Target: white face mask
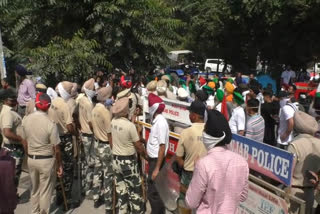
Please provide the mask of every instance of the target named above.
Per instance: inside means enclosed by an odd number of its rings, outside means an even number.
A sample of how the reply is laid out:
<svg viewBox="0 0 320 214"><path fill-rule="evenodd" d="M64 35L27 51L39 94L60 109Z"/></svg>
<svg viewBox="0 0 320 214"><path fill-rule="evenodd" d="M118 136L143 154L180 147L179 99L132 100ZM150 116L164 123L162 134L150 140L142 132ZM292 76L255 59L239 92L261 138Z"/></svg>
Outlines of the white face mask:
<svg viewBox="0 0 320 214"><path fill-rule="evenodd" d="M220 142L225 138L225 132L223 136L219 138L213 137L209 135L204 131L203 132L202 137L203 143L207 150L209 150L215 147L215 145L216 145Z"/></svg>
<svg viewBox="0 0 320 214"><path fill-rule="evenodd" d="M282 99L280 102L280 106L281 108L287 104L287 102L291 99L287 98L284 98L286 99Z"/></svg>

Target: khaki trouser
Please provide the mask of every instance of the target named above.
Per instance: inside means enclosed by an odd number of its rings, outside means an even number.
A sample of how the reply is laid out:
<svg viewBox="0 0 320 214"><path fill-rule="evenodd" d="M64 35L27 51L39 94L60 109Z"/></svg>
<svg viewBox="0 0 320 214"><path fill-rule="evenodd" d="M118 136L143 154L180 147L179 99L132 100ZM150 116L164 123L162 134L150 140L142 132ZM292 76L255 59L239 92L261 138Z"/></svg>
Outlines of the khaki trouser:
<svg viewBox="0 0 320 214"><path fill-rule="evenodd" d="M43 159L39 159L35 160L28 157L28 162L29 172L32 184L31 199L31 207L32 205L31 214L37 214L39 213L44 214L48 214L50 209L51 199L55 185L56 176L55 171L55 158Z"/></svg>
<svg viewBox="0 0 320 214"><path fill-rule="evenodd" d="M291 194L301 199L306 201L306 205L305 214L312 214L314 199L314 189L311 188L302 190L303 189L296 188L292 188L290 194ZM292 214L299 214L300 212L300 208L299 204L295 203L296 202L291 202L289 208L289 213Z"/></svg>

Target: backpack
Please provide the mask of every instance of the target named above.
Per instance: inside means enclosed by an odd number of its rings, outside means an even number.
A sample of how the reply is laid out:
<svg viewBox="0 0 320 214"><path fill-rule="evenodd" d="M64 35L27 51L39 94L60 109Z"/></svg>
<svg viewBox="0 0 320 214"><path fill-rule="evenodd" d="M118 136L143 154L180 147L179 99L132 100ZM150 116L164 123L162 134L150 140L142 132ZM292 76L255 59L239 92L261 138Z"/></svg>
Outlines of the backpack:
<svg viewBox="0 0 320 214"><path fill-rule="evenodd" d="M299 110L297 106L291 103L286 104L293 108L295 112L294 115L293 120L294 118L294 130L293 135L296 136L300 133L301 133L301 130L303 130L303 133L307 134L314 135L314 132L317 131L318 127L318 125L314 117L304 112ZM305 128L308 127L308 129Z"/></svg>

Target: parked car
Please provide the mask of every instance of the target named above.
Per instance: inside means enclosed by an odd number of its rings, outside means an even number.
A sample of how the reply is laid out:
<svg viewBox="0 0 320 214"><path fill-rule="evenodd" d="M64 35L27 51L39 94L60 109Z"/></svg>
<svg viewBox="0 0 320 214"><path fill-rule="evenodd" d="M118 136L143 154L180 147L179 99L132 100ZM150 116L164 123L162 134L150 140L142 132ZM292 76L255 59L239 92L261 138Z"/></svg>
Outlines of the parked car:
<svg viewBox="0 0 320 214"><path fill-rule="evenodd" d="M225 66L226 66L225 71L226 73L230 73L232 69L232 66L228 64L225 65L225 63L223 59L208 59L205 61L205 65L204 67L205 71L210 73L211 72L223 72Z"/></svg>

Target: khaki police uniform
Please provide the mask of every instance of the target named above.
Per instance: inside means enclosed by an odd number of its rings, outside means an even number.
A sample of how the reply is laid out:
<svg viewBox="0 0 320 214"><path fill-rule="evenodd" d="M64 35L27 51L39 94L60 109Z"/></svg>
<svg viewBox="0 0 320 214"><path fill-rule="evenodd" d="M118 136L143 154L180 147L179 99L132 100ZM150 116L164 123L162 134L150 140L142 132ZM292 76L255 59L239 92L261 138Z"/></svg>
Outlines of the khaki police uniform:
<svg viewBox="0 0 320 214"><path fill-rule="evenodd" d="M73 98L69 98L67 102L69 108L71 113L72 118L74 118L74 116L73 116L77 105L75 99ZM74 157L77 157L78 153L78 146L76 136L73 136L72 139L74 151ZM75 128L76 126L75 121L73 121L73 124Z"/></svg>
<svg viewBox="0 0 320 214"><path fill-rule="evenodd" d="M45 213L49 213L51 201L56 179L56 171L55 156L53 147L60 143L59 135L57 125L51 121L46 113L39 111L37 111L25 117L22 122L22 137L28 141L28 167L32 185L31 198L32 214Z"/></svg>
<svg viewBox="0 0 320 214"><path fill-rule="evenodd" d="M116 213L144 213L142 193L141 178L139 174L138 165L136 155L136 151L134 145L135 142L139 141L139 137L135 125L126 118L120 117L112 120L111 124L113 147L113 169L115 178L116 188L116 198L118 199L116 209Z"/></svg>
<svg viewBox="0 0 320 214"><path fill-rule="evenodd" d="M72 197L71 192L72 192L73 178L74 169L73 156L74 148L73 150L72 135L67 131L67 126L73 122L70 110L66 101L60 97L58 97L51 101L51 105L49 111L49 118L57 124L59 136L61 141L60 145L61 151L62 162L64 169L63 183L68 203L71 201ZM56 187L57 191L57 198L59 202L63 198L62 193L61 186L57 185Z"/></svg>
<svg viewBox="0 0 320 214"><path fill-rule="evenodd" d="M142 106L142 100L138 94L134 93L131 92L130 89L125 89L117 94L117 99L120 99L124 97L128 97L130 101L129 102L129 117L128 115L129 120L131 120L136 111L138 105Z"/></svg>
<svg viewBox="0 0 320 214"><path fill-rule="evenodd" d="M111 132L111 113L102 103L97 103L92 112L92 124L94 133L95 141L94 147L95 159L93 183L93 198L95 202L104 198L106 212L112 212L112 205L113 181L112 158L112 151L109 142L108 136Z"/></svg>
<svg viewBox="0 0 320 214"><path fill-rule="evenodd" d="M35 102L34 100L30 100L26 105L26 109L25 116L29 115L36 111Z"/></svg>
<svg viewBox="0 0 320 214"><path fill-rule="evenodd" d="M6 150L7 150L8 154L15 159L16 163L15 170L15 182L16 186L18 186L21 173L22 163L23 161L24 151L23 147L20 142L17 142L10 140L3 135L3 132L5 128L9 128L14 133L19 135L19 129L21 132L21 122L22 120L20 116L17 112L15 112L13 108L9 106L4 104L1 111L0 116L0 129L3 136L3 143L2 147Z"/></svg>
<svg viewBox="0 0 320 214"><path fill-rule="evenodd" d="M91 191L92 187L93 178L94 164L94 155L93 146L94 142L93 138L93 134L90 128L89 123L90 122L92 122L92 115L93 105L92 103L87 96L84 96L80 98L79 103L79 120L81 127L81 135L83 146L82 159L84 159L84 161L82 161L81 173L83 178L85 178L86 179L82 179L83 190L86 195L89 195Z"/></svg>
<svg viewBox="0 0 320 214"><path fill-rule="evenodd" d="M191 127L186 129L181 132L179 141L176 153L177 157L182 157L184 160L184 164L180 180L181 184L187 188L191 181L194 169L194 161L198 158L204 157L208 153L202 141L202 133L204 129L204 123L193 123ZM183 202L185 197L185 193L180 193L180 199L182 202L181 204L179 203L182 207L186 207ZM183 213L185 212L180 212Z"/></svg>
<svg viewBox="0 0 320 214"><path fill-rule="evenodd" d="M73 115L77 104L76 103L75 99L71 98L69 98L67 102L69 108L71 113L71 115Z"/></svg>
<svg viewBox="0 0 320 214"><path fill-rule="evenodd" d="M301 134L292 141L288 147L288 151L295 154L295 165L293 173L291 189L291 194L306 201L306 208L305 213L312 213L313 204L314 200L314 190L313 186L309 183L309 179L306 176L306 172L309 170L317 173L320 169L320 163L319 159L320 155L320 139L319 139L307 134ZM300 213L299 204L291 202L289 210L290 213Z"/></svg>

